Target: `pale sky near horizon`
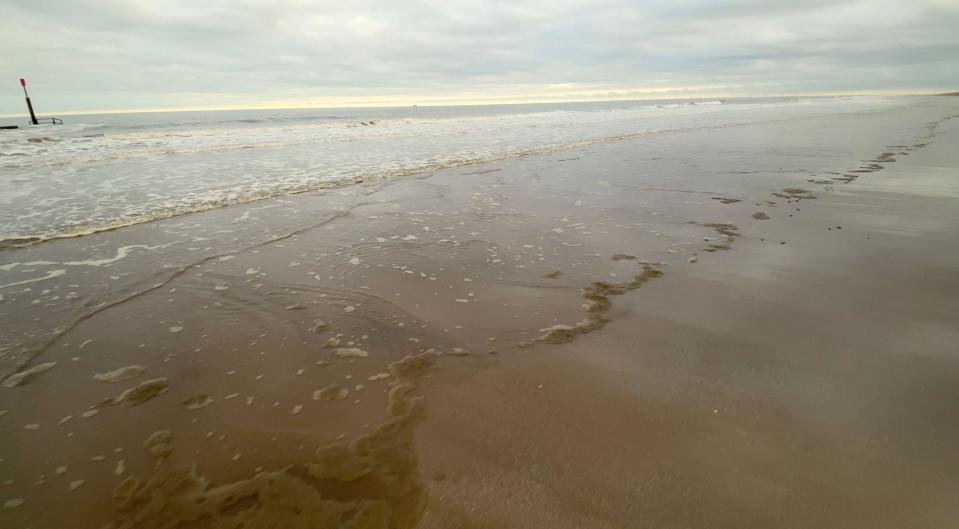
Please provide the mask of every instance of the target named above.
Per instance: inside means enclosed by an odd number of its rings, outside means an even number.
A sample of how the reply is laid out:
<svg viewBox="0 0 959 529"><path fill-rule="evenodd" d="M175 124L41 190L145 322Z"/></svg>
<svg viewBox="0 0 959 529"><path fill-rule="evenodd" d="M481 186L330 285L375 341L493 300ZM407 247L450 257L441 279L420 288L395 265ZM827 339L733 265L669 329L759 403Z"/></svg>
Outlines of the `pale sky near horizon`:
<svg viewBox="0 0 959 529"><path fill-rule="evenodd" d="M896 93L958 91L959 83L959 0L766 1L480 0L274 0L3 0L0 4L0 87L0 114L22 113L24 106L17 79L25 77L39 113L141 109L426 104L825 93Z"/></svg>

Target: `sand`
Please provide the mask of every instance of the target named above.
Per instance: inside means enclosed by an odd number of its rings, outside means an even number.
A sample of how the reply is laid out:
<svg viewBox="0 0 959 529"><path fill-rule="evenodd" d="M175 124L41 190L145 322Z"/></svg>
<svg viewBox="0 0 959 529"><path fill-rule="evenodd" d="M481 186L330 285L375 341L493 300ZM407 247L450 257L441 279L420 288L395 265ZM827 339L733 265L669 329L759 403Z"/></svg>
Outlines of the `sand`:
<svg viewBox="0 0 959 529"><path fill-rule="evenodd" d="M2 488L0 526L63 527L81 519L89 527L490 527L948 527L958 518L959 468L956 461L959 318L959 159L953 149L959 134L959 106L951 98L927 99L898 108L642 137L237 206L19 249L4 255L2 316L18 333L3 353L1 472L14 483ZM152 379L135 383L147 365Z"/></svg>

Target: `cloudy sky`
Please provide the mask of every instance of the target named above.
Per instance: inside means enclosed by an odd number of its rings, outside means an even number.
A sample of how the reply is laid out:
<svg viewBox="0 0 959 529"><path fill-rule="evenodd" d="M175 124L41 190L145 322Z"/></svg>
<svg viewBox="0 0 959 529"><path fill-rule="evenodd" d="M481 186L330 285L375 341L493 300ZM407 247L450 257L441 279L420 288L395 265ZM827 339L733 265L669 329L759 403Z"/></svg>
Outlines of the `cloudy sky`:
<svg viewBox="0 0 959 529"><path fill-rule="evenodd" d="M959 0L799 0L777 1L741 0L335 0L2 0L0 42L0 114L21 113L23 104L17 78L26 77L40 113L68 111L230 107L425 104L819 93L959 91Z"/></svg>

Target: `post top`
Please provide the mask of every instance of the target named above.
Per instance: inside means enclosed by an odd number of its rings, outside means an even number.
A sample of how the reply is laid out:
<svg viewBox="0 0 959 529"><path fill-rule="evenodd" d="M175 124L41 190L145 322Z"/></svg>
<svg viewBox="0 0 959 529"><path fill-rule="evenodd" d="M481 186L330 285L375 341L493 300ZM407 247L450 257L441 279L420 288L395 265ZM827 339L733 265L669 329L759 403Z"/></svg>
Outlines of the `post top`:
<svg viewBox="0 0 959 529"><path fill-rule="evenodd" d="M21 78L19 79L21 86L25 86L26 84L26 83L25 79Z"/></svg>

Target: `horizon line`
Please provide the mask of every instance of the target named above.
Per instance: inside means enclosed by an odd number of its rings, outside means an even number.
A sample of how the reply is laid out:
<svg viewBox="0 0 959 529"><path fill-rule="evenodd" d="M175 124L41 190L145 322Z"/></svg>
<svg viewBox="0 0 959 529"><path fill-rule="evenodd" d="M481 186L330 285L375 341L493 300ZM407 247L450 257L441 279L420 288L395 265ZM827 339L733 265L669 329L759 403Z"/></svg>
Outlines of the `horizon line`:
<svg viewBox="0 0 959 529"><path fill-rule="evenodd" d="M535 97L517 98L509 95L499 98L444 101L440 98L436 100L422 99L420 103L401 103L402 95L390 105L389 100L364 102L360 101L351 101L346 104L322 103L316 104L288 102L280 102L249 105L205 106L184 106L180 107L97 110L78 110L45 112L43 117L58 116L127 114L142 113L190 112L207 112L241 110L283 110L377 108L476 106L538 104L576 103L661 100L686 100L752 98L801 97L848 97L938 95L951 95L959 92L944 91L931 89L907 89L903 90L856 90L821 92L803 92L772 94L724 94L698 95L694 97L682 97L675 95L660 97L627 97L561 98ZM0 114L0 119L19 118L30 118L24 111L23 113Z"/></svg>

